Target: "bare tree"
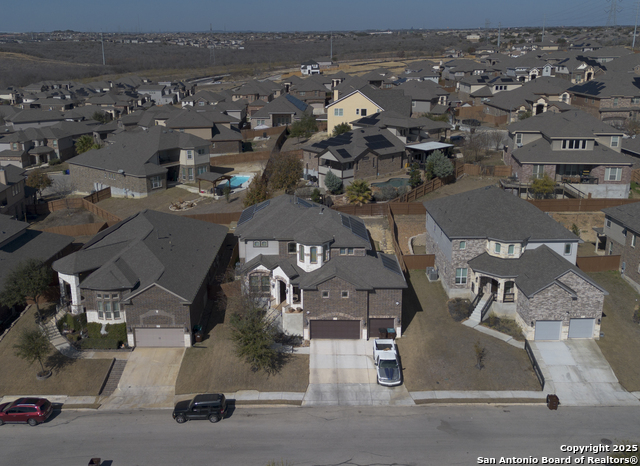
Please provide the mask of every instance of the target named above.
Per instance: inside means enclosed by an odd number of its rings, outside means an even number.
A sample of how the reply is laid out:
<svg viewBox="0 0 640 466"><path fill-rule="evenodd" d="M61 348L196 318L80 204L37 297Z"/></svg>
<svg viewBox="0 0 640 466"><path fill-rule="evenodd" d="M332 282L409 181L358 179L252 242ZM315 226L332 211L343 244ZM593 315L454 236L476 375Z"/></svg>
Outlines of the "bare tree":
<svg viewBox="0 0 640 466"><path fill-rule="evenodd" d="M55 178L52 185L51 184L50 190L54 193L56 197L62 198L67 196L71 194L76 190L76 186L72 179L70 175L63 175Z"/></svg>
<svg viewBox="0 0 640 466"><path fill-rule="evenodd" d="M501 130L496 130L486 131L487 143L494 147L496 151L501 149L505 139L505 135Z"/></svg>
<svg viewBox="0 0 640 466"><path fill-rule="evenodd" d="M488 146L488 139L485 132L477 132L472 134L467 138L466 142L462 148L465 162L479 162L482 158Z"/></svg>

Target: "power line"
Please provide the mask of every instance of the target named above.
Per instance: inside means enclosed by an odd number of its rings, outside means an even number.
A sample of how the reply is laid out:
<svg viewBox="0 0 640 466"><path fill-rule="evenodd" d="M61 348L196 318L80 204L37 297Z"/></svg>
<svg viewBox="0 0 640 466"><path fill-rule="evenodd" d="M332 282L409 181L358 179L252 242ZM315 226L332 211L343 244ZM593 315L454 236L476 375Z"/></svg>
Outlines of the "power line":
<svg viewBox="0 0 640 466"><path fill-rule="evenodd" d="M607 11L609 15L607 21L606 26L613 26L613 27L617 26L617 13L622 12L622 8L618 9L617 4L618 0L608 0L606 1L611 3L609 10L604 10Z"/></svg>

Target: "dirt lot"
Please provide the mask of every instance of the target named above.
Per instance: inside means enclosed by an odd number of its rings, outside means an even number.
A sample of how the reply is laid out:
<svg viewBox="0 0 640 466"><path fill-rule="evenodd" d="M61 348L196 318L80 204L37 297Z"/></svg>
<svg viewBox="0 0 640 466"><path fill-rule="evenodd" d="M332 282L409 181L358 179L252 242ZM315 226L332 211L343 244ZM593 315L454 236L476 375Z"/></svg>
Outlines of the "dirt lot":
<svg viewBox="0 0 640 466"><path fill-rule="evenodd" d="M84 209L63 209L51 213L46 216L41 216L39 220L31 224L31 229L42 230L58 226L65 226L78 225L90 223L105 222L106 220Z"/></svg>
<svg viewBox="0 0 640 466"><path fill-rule="evenodd" d="M493 177L483 177L469 176L465 175L454 183L442 187L418 199L416 202L422 202L428 200L437 199L443 197L468 191L492 185L497 185L499 178Z"/></svg>
<svg viewBox="0 0 640 466"><path fill-rule="evenodd" d="M411 391L432 390L540 390L540 386L525 351L455 322L448 311L446 294L439 283L429 283L423 272L413 270L410 277L410 287L403 298L404 313L403 317L404 335L398 342L407 389ZM476 361L474 345L477 341L486 350L485 367L480 370L475 367Z"/></svg>
<svg viewBox="0 0 640 466"><path fill-rule="evenodd" d="M232 343L229 337L231 331L228 325L229 316L222 313L211 319L208 333L204 341L186 350L176 384L176 395L195 393L234 392L238 390L257 390L263 392L283 391L288 392L303 392L307 389L309 378L309 355L290 355L280 372L273 375L269 375L263 372L253 372L248 364L236 357Z"/></svg>
<svg viewBox="0 0 640 466"><path fill-rule="evenodd" d="M588 242L595 242L597 238L595 232L593 231L593 227L603 227L605 217L604 212L559 212L555 213L551 213L552 218L571 231L571 229L573 224L577 225L580 230L580 238Z"/></svg>
<svg viewBox="0 0 640 466"><path fill-rule="evenodd" d="M409 247L409 239L412 237L426 232L425 215L396 215L395 219L398 230L398 237L399 245L404 255L405 254L411 254L411 251Z"/></svg>
<svg viewBox="0 0 640 466"><path fill-rule="evenodd" d="M45 363L45 367L53 369L53 374L50 378L40 381L36 381L36 373L40 370L37 362L30 366L26 361L15 356L13 346L18 343L22 331L34 329L37 327L34 321L35 315L35 306L31 306L0 343L0 396L11 395L44 395L97 396L111 364L111 359L73 359L63 356L51 346L51 352Z"/></svg>
<svg viewBox="0 0 640 466"><path fill-rule="evenodd" d="M640 325L634 323L632 319L634 308L640 301L640 295L622 278L618 272L608 271L607 272L589 273L589 276L609 292L609 295L605 297L601 331L604 335L597 343L621 384L627 391L640 391L640 364L638 364L638 356L640 352Z"/></svg>

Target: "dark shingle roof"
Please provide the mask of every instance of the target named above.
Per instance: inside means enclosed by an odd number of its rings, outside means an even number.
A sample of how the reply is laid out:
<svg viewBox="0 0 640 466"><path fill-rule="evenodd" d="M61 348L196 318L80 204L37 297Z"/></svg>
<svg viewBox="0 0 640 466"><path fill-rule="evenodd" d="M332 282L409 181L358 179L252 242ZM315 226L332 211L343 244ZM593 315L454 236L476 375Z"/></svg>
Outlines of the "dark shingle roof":
<svg viewBox="0 0 640 466"><path fill-rule="evenodd" d="M627 228L639 234L640 234L640 203L635 202L620 206L607 208L602 210L605 214L623 225Z"/></svg>
<svg viewBox="0 0 640 466"><path fill-rule="evenodd" d="M484 238L505 241L562 241L577 242L578 238L558 223L530 203L495 187L486 187L434 200L423 202L428 213L449 238Z"/></svg>
<svg viewBox="0 0 640 466"><path fill-rule="evenodd" d="M631 157L617 152L603 145L595 143L593 150L552 150L551 145L543 138L526 145L513 151L512 156L521 163L548 164L576 164L599 165L633 165L634 161Z"/></svg>
<svg viewBox="0 0 640 466"><path fill-rule="evenodd" d="M123 298L127 299L150 286L159 285L189 303L195 298L229 230L223 226L150 210L145 210L122 221L97 235L78 252L54 262L53 267L58 272L70 274L90 273L80 284L81 288L100 290L130 290Z"/></svg>
<svg viewBox="0 0 640 466"><path fill-rule="evenodd" d="M306 150L320 154L328 150L341 162L352 162L356 161L358 157L370 151L380 155L396 154L404 151L405 144L388 130L377 127L370 127L361 129L355 129L341 135L317 142L303 148Z"/></svg>

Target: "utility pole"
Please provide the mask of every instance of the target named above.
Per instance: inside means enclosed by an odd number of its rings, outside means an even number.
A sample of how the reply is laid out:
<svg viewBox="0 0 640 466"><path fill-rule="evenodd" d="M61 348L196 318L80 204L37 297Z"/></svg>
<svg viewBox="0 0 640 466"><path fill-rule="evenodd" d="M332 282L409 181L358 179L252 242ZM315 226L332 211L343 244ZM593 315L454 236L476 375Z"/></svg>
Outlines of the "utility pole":
<svg viewBox="0 0 640 466"><path fill-rule="evenodd" d="M500 51L501 41L501 22L499 22L499 32L497 46L498 52Z"/></svg>
<svg viewBox="0 0 640 466"><path fill-rule="evenodd" d="M105 58L104 45L103 38L103 34L101 31L101 42L102 50L103 66L107 65L106 64Z"/></svg>
<svg viewBox="0 0 640 466"><path fill-rule="evenodd" d="M546 13L543 18L543 29L542 33L541 42L542 44L544 41L545 30L546 20Z"/></svg>
<svg viewBox="0 0 640 466"><path fill-rule="evenodd" d="M332 42L332 33L331 31L330 40L330 62L333 63L333 59Z"/></svg>
<svg viewBox="0 0 640 466"><path fill-rule="evenodd" d="M636 15L634 31L633 39L632 44L632 51L634 51L636 38L637 29L638 19L638 12L640 8L640 0L637 3L636 11Z"/></svg>
<svg viewBox="0 0 640 466"><path fill-rule="evenodd" d="M622 9L618 9L618 8L617 4L618 0L608 0L606 1L611 3L609 10L604 11L608 12L608 17L606 26L613 26L613 27L617 26L617 13L622 11Z"/></svg>
<svg viewBox="0 0 640 466"><path fill-rule="evenodd" d="M491 23L491 21L487 18L485 21L485 44L488 45L489 35L488 36L489 32L488 31L490 27Z"/></svg>

